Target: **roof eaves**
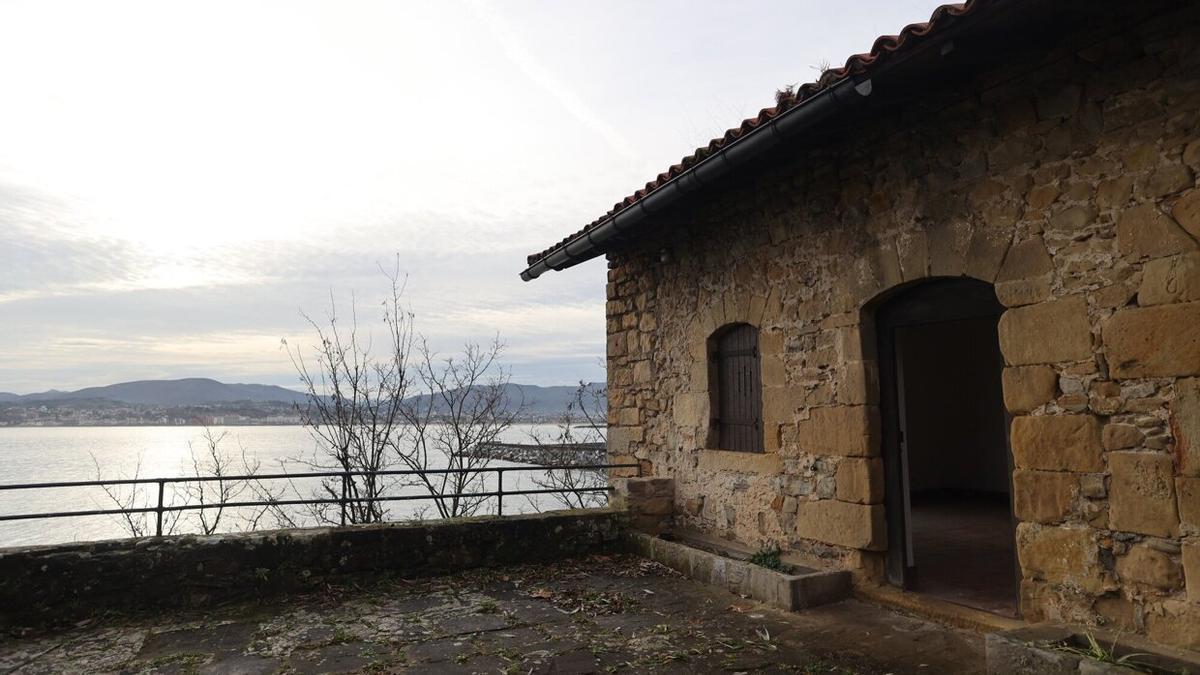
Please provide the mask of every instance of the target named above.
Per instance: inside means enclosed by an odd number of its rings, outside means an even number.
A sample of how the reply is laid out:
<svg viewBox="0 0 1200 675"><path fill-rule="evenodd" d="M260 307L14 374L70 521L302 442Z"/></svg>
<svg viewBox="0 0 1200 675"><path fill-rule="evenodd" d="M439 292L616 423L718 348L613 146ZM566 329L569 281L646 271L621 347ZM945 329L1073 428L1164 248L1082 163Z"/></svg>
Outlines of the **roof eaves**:
<svg viewBox="0 0 1200 675"><path fill-rule="evenodd" d="M946 4L934 9L929 21L907 25L896 35L885 35L877 38L868 52L850 56L842 67L825 71L817 81L802 85L792 92L780 96L776 106L762 109L757 115L726 131L722 136L715 138L657 176L643 187L619 202L604 215L546 249L527 257L528 268L521 275L527 280L537 277L543 270L534 271L537 266L561 270L601 254L600 249L592 249L585 255L570 255L569 248L590 238L590 233L606 223L611 223L618 217L653 194L679 182L682 178L744 138L770 126L777 118L801 107L816 95L852 78L865 79L882 63L898 52L907 49L962 16L972 13L984 0L969 0L964 3ZM568 252L565 264L545 265L544 261L550 256L561 251Z"/></svg>

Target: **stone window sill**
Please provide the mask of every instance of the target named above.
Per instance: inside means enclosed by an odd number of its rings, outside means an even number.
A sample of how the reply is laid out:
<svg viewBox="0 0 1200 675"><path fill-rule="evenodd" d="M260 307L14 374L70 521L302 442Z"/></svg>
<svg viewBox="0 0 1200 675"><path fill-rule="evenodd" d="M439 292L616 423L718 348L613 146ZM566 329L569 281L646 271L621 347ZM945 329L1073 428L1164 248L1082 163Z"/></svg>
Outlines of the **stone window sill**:
<svg viewBox="0 0 1200 675"><path fill-rule="evenodd" d="M761 453L733 451L717 449L701 449L698 470L709 472L729 471L772 475L783 473L783 468L782 460L778 453L772 452Z"/></svg>

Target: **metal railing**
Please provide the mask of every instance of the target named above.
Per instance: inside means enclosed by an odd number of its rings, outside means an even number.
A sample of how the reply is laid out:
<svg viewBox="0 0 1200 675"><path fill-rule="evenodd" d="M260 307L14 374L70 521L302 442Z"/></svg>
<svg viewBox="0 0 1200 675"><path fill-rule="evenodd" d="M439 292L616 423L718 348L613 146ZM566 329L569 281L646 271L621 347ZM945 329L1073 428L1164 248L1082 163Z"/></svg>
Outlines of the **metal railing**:
<svg viewBox="0 0 1200 675"><path fill-rule="evenodd" d="M640 476L640 465L636 463L611 464L582 464L555 466L490 467L466 469L442 469L310 472L221 476L201 476L154 478L131 478L15 484L0 484L0 493L9 491L135 485L157 485L157 506L11 514L0 514L0 522L7 521L112 515L126 515L154 513L156 522L155 536L163 536L163 514L183 511L225 508L270 507L339 504L341 525L346 525L347 505L362 503L473 498L496 498L496 515L503 515L503 501L506 496L611 492L612 486L525 489L505 491L503 474L513 472L636 469ZM185 504L165 504L166 485L185 483L285 480L341 477L341 494L340 498L275 499ZM366 497L349 496L349 487L353 476L411 476L497 473L497 488L491 491L441 494L424 493L418 494Z"/></svg>

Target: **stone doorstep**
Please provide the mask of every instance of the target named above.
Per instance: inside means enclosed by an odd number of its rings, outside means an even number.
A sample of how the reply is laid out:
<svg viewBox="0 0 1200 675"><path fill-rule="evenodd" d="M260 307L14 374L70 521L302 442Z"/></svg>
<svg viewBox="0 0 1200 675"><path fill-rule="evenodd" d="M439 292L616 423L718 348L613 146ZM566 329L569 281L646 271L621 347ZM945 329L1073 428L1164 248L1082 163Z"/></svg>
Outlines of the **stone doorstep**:
<svg viewBox="0 0 1200 675"><path fill-rule="evenodd" d="M995 631L1005 631L1028 627L1027 623L1021 620L958 604L918 592L905 590L886 584L862 584L854 587L854 596L859 600L920 617L927 620L980 633Z"/></svg>
<svg viewBox="0 0 1200 675"><path fill-rule="evenodd" d="M1040 624L1017 629L987 634L985 642L987 673L996 675L1012 673L1085 673L1118 675L1133 672L1129 669L1088 659L1075 654L1050 648L1054 643L1067 643L1074 647L1087 650L1085 630L1089 630L1099 643L1107 649L1116 641L1118 658L1127 654L1137 654L1136 660L1141 664L1154 668L1154 672L1193 673L1200 672L1200 653L1155 644L1138 635L1118 634L1098 629L1086 629L1056 624Z"/></svg>
<svg viewBox="0 0 1200 675"><path fill-rule="evenodd" d="M836 570L817 570L799 566L796 574L787 574L706 550L640 533L629 533L630 547L636 553L672 568L699 582L717 586L775 607L790 611L836 602L850 597L851 581L849 572Z"/></svg>

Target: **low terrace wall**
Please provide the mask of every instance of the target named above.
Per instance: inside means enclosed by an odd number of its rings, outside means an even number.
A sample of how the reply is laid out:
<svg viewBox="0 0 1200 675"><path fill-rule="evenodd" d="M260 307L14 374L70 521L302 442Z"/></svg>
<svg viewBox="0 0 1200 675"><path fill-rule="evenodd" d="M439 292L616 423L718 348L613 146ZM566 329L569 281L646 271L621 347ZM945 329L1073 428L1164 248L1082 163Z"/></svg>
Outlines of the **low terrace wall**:
<svg viewBox="0 0 1200 675"><path fill-rule="evenodd" d="M452 572L470 568L552 560L620 548L625 515L610 508L508 517L488 517L443 521L267 531L221 535L112 540L64 545L0 549L0 630L61 624L99 613L202 606L213 603L316 588L325 584L395 577L410 578Z"/></svg>

